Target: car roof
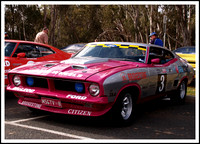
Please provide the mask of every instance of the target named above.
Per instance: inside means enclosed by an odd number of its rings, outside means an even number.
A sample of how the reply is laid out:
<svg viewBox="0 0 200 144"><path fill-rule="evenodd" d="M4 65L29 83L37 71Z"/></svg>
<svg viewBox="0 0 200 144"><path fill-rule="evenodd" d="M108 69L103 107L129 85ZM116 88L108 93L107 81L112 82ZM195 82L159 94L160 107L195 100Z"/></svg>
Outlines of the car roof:
<svg viewBox="0 0 200 144"><path fill-rule="evenodd" d="M128 42L92 42L87 44L115 44L128 45L136 45L140 46L149 47L151 46L163 48L163 47L157 45L151 44L142 43Z"/></svg>
<svg viewBox="0 0 200 144"><path fill-rule="evenodd" d="M181 47L177 48L177 49L184 48L195 48L195 46L185 46Z"/></svg>
<svg viewBox="0 0 200 144"><path fill-rule="evenodd" d="M51 45L41 43L34 42L32 41L18 40L7 40L7 39L4 41L8 42L21 43L34 44L46 46L50 46ZM52 47L53 46L51 46L51 47Z"/></svg>

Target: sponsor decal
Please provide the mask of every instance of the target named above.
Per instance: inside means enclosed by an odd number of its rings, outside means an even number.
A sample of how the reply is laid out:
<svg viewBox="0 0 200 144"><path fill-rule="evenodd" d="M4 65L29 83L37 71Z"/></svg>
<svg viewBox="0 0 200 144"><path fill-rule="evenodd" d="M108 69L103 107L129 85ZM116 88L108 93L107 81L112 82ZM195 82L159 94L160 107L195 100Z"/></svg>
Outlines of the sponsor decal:
<svg viewBox="0 0 200 144"><path fill-rule="evenodd" d="M51 70L40 70L36 69L38 70L25 70L22 72L27 73L41 74L47 74L51 72Z"/></svg>
<svg viewBox="0 0 200 144"><path fill-rule="evenodd" d="M112 90L110 90L110 94L109 92L110 97L116 96L116 92L115 92Z"/></svg>
<svg viewBox="0 0 200 144"><path fill-rule="evenodd" d="M19 66L23 64L21 63L14 63L11 65L15 66Z"/></svg>
<svg viewBox="0 0 200 144"><path fill-rule="evenodd" d="M179 73L179 72L177 64L175 64L175 67L174 67L177 73Z"/></svg>
<svg viewBox="0 0 200 144"><path fill-rule="evenodd" d="M5 62L5 66L8 67L10 66L10 62L6 60Z"/></svg>
<svg viewBox="0 0 200 144"><path fill-rule="evenodd" d="M8 69L4 71L6 72L4 73L8 73L11 69Z"/></svg>
<svg viewBox="0 0 200 144"><path fill-rule="evenodd" d="M40 109L42 105L40 104L35 103L26 101L23 101L19 103L19 104L32 107L37 108L39 108Z"/></svg>
<svg viewBox="0 0 200 144"><path fill-rule="evenodd" d="M123 82L128 81L126 80L133 81L138 80L146 78L146 72L142 72L132 73L127 73L121 72L120 75L122 78Z"/></svg>
<svg viewBox="0 0 200 144"><path fill-rule="evenodd" d="M23 92L27 92L31 93L35 91L35 89L23 88L15 87L11 90L14 90Z"/></svg>
<svg viewBox="0 0 200 144"><path fill-rule="evenodd" d="M85 96L80 96L68 94L66 97L67 98L76 99L80 100L84 100L88 98Z"/></svg>
<svg viewBox="0 0 200 144"><path fill-rule="evenodd" d="M146 49L147 48L136 45L128 45L114 44L89 44L85 46L92 47L100 46L103 47L109 47L107 48L113 47L126 48L137 48L137 49L146 51Z"/></svg>
<svg viewBox="0 0 200 144"><path fill-rule="evenodd" d="M167 73L167 70L166 69L162 69L162 73Z"/></svg>
<svg viewBox="0 0 200 144"><path fill-rule="evenodd" d="M53 71L50 73L55 74L66 76L77 77L82 77L83 75L82 74L78 74L69 72L61 72L57 71Z"/></svg>
<svg viewBox="0 0 200 144"><path fill-rule="evenodd" d="M121 72L120 75L122 77L122 81L125 82L127 81L126 75L128 75L124 72Z"/></svg>
<svg viewBox="0 0 200 144"><path fill-rule="evenodd" d="M184 71L183 67L182 66L178 66L178 69L179 73L183 73Z"/></svg>
<svg viewBox="0 0 200 144"><path fill-rule="evenodd" d="M68 112L68 114L79 115L90 116L92 112L90 111L79 110L73 109L69 109Z"/></svg>
<svg viewBox="0 0 200 144"><path fill-rule="evenodd" d="M110 44L104 44L108 47L116 47L116 45Z"/></svg>
<svg viewBox="0 0 200 144"><path fill-rule="evenodd" d="M127 74L129 79L129 81L138 80L145 78L146 78L146 72L139 72L137 73L129 73Z"/></svg>

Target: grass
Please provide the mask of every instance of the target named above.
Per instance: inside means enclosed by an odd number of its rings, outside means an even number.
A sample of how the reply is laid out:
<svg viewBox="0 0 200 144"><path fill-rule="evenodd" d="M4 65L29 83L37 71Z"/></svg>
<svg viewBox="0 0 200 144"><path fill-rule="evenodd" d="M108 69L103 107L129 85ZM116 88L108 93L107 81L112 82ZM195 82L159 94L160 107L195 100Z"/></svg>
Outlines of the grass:
<svg viewBox="0 0 200 144"><path fill-rule="evenodd" d="M187 95L194 96L195 96L195 87L189 86L187 88Z"/></svg>
<svg viewBox="0 0 200 144"><path fill-rule="evenodd" d="M187 91L187 95L194 96L195 96L195 82L193 81L189 86L188 84Z"/></svg>

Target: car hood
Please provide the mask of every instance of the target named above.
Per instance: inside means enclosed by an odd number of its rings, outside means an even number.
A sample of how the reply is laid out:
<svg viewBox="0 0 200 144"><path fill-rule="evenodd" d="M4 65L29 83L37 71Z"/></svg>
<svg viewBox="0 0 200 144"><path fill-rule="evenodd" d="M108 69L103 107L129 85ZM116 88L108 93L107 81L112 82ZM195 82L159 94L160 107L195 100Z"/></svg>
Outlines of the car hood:
<svg viewBox="0 0 200 144"><path fill-rule="evenodd" d="M31 64L27 64L14 69L10 71L10 73L14 73L30 75L37 76L52 77L70 79L85 80L91 76L103 71L110 70L128 65L126 62L119 61L115 60L111 60L107 58L93 58L86 57L82 58L73 58L62 61L57 61L39 62Z"/></svg>

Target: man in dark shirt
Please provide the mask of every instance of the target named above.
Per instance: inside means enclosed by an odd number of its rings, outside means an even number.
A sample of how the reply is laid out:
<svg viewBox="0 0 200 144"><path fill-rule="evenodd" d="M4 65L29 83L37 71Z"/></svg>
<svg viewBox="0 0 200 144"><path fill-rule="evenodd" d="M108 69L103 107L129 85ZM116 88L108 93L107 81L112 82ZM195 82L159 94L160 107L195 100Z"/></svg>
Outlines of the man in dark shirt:
<svg viewBox="0 0 200 144"><path fill-rule="evenodd" d="M5 39L9 39L8 33L6 31L5 34Z"/></svg>
<svg viewBox="0 0 200 144"><path fill-rule="evenodd" d="M163 46L163 44L162 40L158 38L157 34L154 32L152 32L149 36L151 40L150 43L151 44L160 45L158 46Z"/></svg>

